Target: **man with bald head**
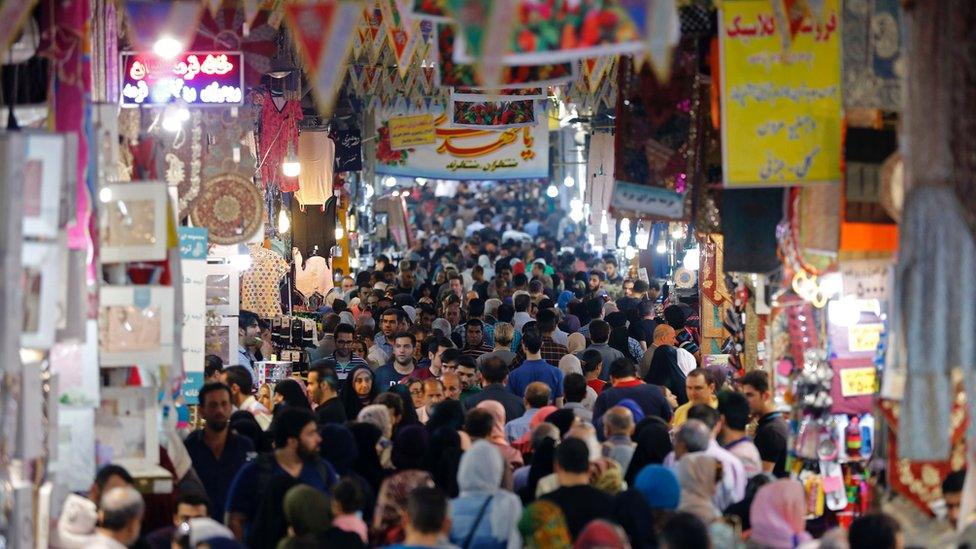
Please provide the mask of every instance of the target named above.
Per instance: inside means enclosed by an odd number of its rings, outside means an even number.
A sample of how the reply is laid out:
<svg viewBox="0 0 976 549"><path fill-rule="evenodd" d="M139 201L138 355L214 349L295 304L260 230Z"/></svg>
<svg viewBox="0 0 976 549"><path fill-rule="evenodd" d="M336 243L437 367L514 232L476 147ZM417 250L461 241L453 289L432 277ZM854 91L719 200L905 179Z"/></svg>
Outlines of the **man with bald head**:
<svg viewBox="0 0 976 549"><path fill-rule="evenodd" d="M444 398L452 400L459 401L461 393L461 383L460 378L456 371L445 371L440 378L444 388Z"/></svg>
<svg viewBox="0 0 976 549"><path fill-rule="evenodd" d="M654 355L657 348L663 346L669 346L676 347L677 353L677 364L682 373L687 376L689 372L698 367L697 359L691 353L681 347L677 347L676 330L668 324L662 324L655 327L652 344L648 348L639 364L639 377L644 378L649 370Z"/></svg>
<svg viewBox="0 0 976 549"><path fill-rule="evenodd" d="M88 547L99 549L121 549L131 546L139 538L144 509L144 502L141 494L131 486L121 486L109 490L102 495L99 507L99 523L94 540Z"/></svg>
<svg viewBox="0 0 976 549"><path fill-rule="evenodd" d="M603 444L602 450L603 456L613 459L620 464L621 470L626 471L632 458L636 445L631 438L635 428L634 416L631 410L623 406L613 406L602 417L602 424L606 440Z"/></svg>

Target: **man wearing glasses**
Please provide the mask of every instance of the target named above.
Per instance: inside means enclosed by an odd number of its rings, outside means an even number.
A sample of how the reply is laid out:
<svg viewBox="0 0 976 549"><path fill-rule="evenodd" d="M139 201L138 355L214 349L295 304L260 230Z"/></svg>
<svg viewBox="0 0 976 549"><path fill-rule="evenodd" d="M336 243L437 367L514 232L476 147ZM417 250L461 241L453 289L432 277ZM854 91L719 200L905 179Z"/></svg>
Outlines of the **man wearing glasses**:
<svg viewBox="0 0 976 549"><path fill-rule="evenodd" d="M355 346L355 328L347 323L340 323L334 331L334 337L336 348L332 354L315 362L314 366L324 366L334 369L340 384L348 377L349 372L360 366L368 367L367 362L352 351Z"/></svg>

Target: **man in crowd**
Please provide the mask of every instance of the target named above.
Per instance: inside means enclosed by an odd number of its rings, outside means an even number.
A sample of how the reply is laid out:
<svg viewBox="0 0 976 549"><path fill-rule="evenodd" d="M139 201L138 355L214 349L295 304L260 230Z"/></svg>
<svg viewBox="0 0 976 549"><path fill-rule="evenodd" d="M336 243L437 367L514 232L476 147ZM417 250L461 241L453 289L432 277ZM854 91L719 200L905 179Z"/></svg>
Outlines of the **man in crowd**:
<svg viewBox="0 0 976 549"><path fill-rule="evenodd" d="M715 383L712 381L710 372L701 367L690 372L686 378L686 390L688 402L680 406L675 410L672 422L672 426L677 428L687 420L687 414L689 409L696 404L704 404L716 409L718 405L718 401L715 394Z"/></svg>
<svg viewBox="0 0 976 549"><path fill-rule="evenodd" d="M507 368L511 367L516 357L516 353L512 352L511 347L515 334L514 328L510 323L500 322L495 325L495 345L493 350L478 357L476 362L479 368L490 358L499 358L504 362Z"/></svg>
<svg viewBox="0 0 976 549"><path fill-rule="evenodd" d="M88 547L96 549L123 549L134 544L139 537L145 507L142 495L131 486L124 486L110 489L102 497L100 501L98 526L94 540Z"/></svg>
<svg viewBox="0 0 976 549"><path fill-rule="evenodd" d="M557 368L551 365L541 358L542 335L537 328L530 328L523 333L521 343L523 352L527 358L520 366L511 372L508 377L508 384L511 391L518 396L524 396L528 384L538 380L547 384L550 388L553 400L561 403L563 373Z"/></svg>
<svg viewBox="0 0 976 549"><path fill-rule="evenodd" d="M416 340L414 336L408 332L399 332L393 338L393 361L377 369L375 373L375 382L381 392L390 390L390 388L399 383L405 378L418 379L425 379L430 376L429 370L417 368L414 357L414 347Z"/></svg>
<svg viewBox="0 0 976 549"><path fill-rule="evenodd" d="M223 521L224 509L231 484L239 470L243 467L249 456L255 449L251 440L232 431L229 426L229 419L232 412L231 391L225 384L207 384L200 390L198 412L205 426L189 434L183 442L193 463L193 467L203 484L210 502L209 508L211 517L219 521Z"/></svg>
<svg viewBox="0 0 976 549"><path fill-rule="evenodd" d="M541 358L554 367L558 367L560 359L569 353L567 349L564 345L555 342L553 338L557 325L557 319L555 313L549 309L544 309L538 313L537 328L542 334L542 345L540 350Z"/></svg>
<svg viewBox="0 0 976 549"><path fill-rule="evenodd" d="M599 376L602 381L610 381L610 374L609 367L617 360L625 357L619 350L609 346L610 327L608 323L602 320L595 320L590 323L590 335L592 343L586 350L595 350L599 352L602 358L603 368Z"/></svg>
<svg viewBox="0 0 976 549"><path fill-rule="evenodd" d="M449 371L445 371L440 378L444 388L444 395L446 399L460 401L461 393L461 381L456 369Z"/></svg>
<svg viewBox="0 0 976 549"><path fill-rule="evenodd" d="M660 417L666 421L670 421L673 414L671 405L663 389L659 386L648 384L636 377L635 365L627 359L621 358L612 363L609 370L611 382L610 386L604 389L597 398L593 409L594 423L598 422L602 415L608 410L624 399L630 399L636 402L644 413L645 417L653 415Z"/></svg>
<svg viewBox="0 0 976 549"><path fill-rule="evenodd" d="M758 422L753 439L762 460L763 470L779 478L787 478L786 462L789 434L789 428L779 412L775 408L769 386L769 378L768 373L760 370L754 370L744 375L741 381L742 392L748 401L751 412Z"/></svg>
<svg viewBox="0 0 976 549"><path fill-rule="evenodd" d="M448 500L439 489L428 487L419 487L411 491L407 498L406 514L403 518L403 526L406 533L404 543L389 546L390 549L437 549L444 546L442 539L450 532L451 524L449 514Z"/></svg>
<svg viewBox="0 0 976 549"><path fill-rule="evenodd" d="M525 324L534 320L530 313L532 305L531 296L527 293L519 293L514 296L513 303L515 309L514 326L516 331L521 332Z"/></svg>
<svg viewBox="0 0 976 549"><path fill-rule="evenodd" d="M221 382L230 389L231 402L236 410L246 411L252 414L260 426L266 430L271 424L271 415L265 406L258 402L254 395L254 387L248 369L242 366L231 366L222 371Z"/></svg>
<svg viewBox="0 0 976 549"><path fill-rule="evenodd" d="M426 424L435 406L444 400L444 387L440 379L431 377L422 381L424 390L425 405L418 409L417 408L418 418L422 423Z"/></svg>
<svg viewBox="0 0 976 549"><path fill-rule="evenodd" d="M356 355L353 351L355 343L355 328L349 324L339 323L333 333L336 347L334 352L328 357L315 361L313 365L320 364L333 369L339 382L344 382L349 372L358 367L363 366L368 366L367 362L362 358Z"/></svg>
<svg viewBox="0 0 976 549"><path fill-rule="evenodd" d="M262 455L242 467L233 481L227 499L227 524L238 540L250 539L251 529L256 525L263 525L273 517L260 515L259 510L273 509L271 502L265 501L266 497L281 497L285 495L270 488L274 477L285 475L328 494L338 478L329 464L319 457L319 447L322 440L317 429L314 415L309 411L294 407L286 407L277 416L271 430L274 437L275 450L271 453Z"/></svg>
<svg viewBox="0 0 976 549"><path fill-rule="evenodd" d="M564 403L563 408L573 410L574 414L583 422L590 423L593 417L592 411L582 404L587 394L587 385L586 380L582 374L572 373L564 376L563 387Z"/></svg>
<svg viewBox="0 0 976 549"><path fill-rule="evenodd" d="M491 352L492 348L485 343L483 330L484 326L483 322L479 319L469 319L465 325L464 330L466 334L466 344L462 352L464 356L467 356L476 359L482 355Z"/></svg>
<svg viewBox="0 0 976 549"><path fill-rule="evenodd" d="M307 375L307 390L314 409L317 421L321 425L332 423L344 424L347 419L344 407L339 398L338 392L339 382L335 371L325 365L317 364L312 366Z"/></svg>
<svg viewBox="0 0 976 549"><path fill-rule="evenodd" d="M541 382L533 382L528 385L525 391L524 403L526 408L525 412L522 416L507 422L505 426L505 434L509 442L513 442L529 432L531 420L542 407L549 405L551 393L549 386Z"/></svg>
<svg viewBox="0 0 976 549"><path fill-rule="evenodd" d="M501 357L490 357L479 366L479 375L483 391L464 399L463 404L466 410L473 409L479 403L485 400L493 400L502 404L506 413L506 422L511 421L523 415L525 411L523 399L518 397L505 385L509 371L508 366Z"/></svg>
<svg viewBox="0 0 976 549"><path fill-rule="evenodd" d="M400 319L401 309L389 308L382 312L379 321L380 332L375 335L373 339L374 343L388 356L393 356L393 345L392 338L397 332Z"/></svg>
<svg viewBox="0 0 976 549"><path fill-rule="evenodd" d="M259 319L255 313L245 310L241 310L238 317L239 333L238 352L237 363L248 370L252 379L252 384L256 387L258 383L257 374L255 370L254 363L257 359L251 350L260 339L260 331L261 331Z"/></svg>
<svg viewBox="0 0 976 549"><path fill-rule="evenodd" d="M743 465L740 459L720 446L717 441L717 435L721 427L719 411L705 404L698 404L691 407L688 413L688 423L693 419L704 424L707 428L709 439L707 447L703 450L695 450L689 449L689 451L702 451L715 458L722 463L722 478L713 500L717 508L725 509L730 505L741 501L745 496L747 480ZM672 468L679 457L676 446L676 451L669 454L665 459L664 464Z"/></svg>
<svg viewBox="0 0 976 549"><path fill-rule="evenodd" d="M719 441L724 448L740 459L743 465L746 475L750 478L763 472L762 464L759 452L752 440L746 433L746 426L749 421L750 409L747 399L740 393L729 391L722 391L718 396L718 408L721 418L721 427Z"/></svg>
<svg viewBox="0 0 976 549"><path fill-rule="evenodd" d="M559 483L559 488L542 496L542 498L556 503L563 511L572 539L576 539L586 524L592 520L600 518L611 519L614 500L608 493L590 485L589 472L589 449L582 440L571 437L563 440L556 449L555 470Z"/></svg>
<svg viewBox="0 0 976 549"><path fill-rule="evenodd" d="M148 545L154 549L170 549L174 534L180 525L188 522L192 519L210 516L214 515L208 508L212 506L206 496L190 492L181 494L177 501L172 524L158 529L146 536L145 540Z"/></svg>
<svg viewBox="0 0 976 549"><path fill-rule="evenodd" d="M631 439L635 428L634 416L630 409L623 406L614 406L602 417L605 440L603 444L603 455L613 459L620 464L622 470L626 472L634 453L637 444Z"/></svg>
<svg viewBox="0 0 976 549"><path fill-rule="evenodd" d="M462 402L468 397L478 393L481 389L478 384L476 360L469 356L463 356L459 359L457 373L459 378L461 390L460 399Z"/></svg>
<svg viewBox="0 0 976 549"><path fill-rule="evenodd" d="M469 300L466 317L468 322L454 329L452 334L452 338L458 340L459 346L464 347L469 346L467 331L468 324L475 320L481 321L482 327L482 343L490 348L494 343L494 326L485 320L485 301L479 298Z"/></svg>

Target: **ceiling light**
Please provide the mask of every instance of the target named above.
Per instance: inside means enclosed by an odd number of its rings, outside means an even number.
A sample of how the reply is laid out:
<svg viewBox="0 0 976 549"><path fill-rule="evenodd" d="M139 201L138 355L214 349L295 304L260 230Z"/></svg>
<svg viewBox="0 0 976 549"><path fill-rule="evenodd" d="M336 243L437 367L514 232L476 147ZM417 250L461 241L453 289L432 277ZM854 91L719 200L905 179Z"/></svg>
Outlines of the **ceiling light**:
<svg viewBox="0 0 976 549"><path fill-rule="evenodd" d="M297 177L300 173L301 169L301 165L294 149L294 144L290 143L286 157L282 165L282 172L287 177Z"/></svg>
<svg viewBox="0 0 976 549"><path fill-rule="evenodd" d="M573 177L569 175L568 175L564 178L563 182L564 186L570 188L574 186L575 185L575 181Z"/></svg>
<svg viewBox="0 0 976 549"><path fill-rule="evenodd" d="M547 189L546 193L549 198L556 198L558 195L558 187L554 184L550 184Z"/></svg>
<svg viewBox="0 0 976 549"><path fill-rule="evenodd" d="M153 44L153 52L159 57L163 59L175 59L183 50L183 44L178 40L170 36L162 36Z"/></svg>
<svg viewBox="0 0 976 549"><path fill-rule="evenodd" d="M391 187L395 186L397 182L395 177L391 176L387 175L389 176L384 177L382 181L385 187Z"/></svg>

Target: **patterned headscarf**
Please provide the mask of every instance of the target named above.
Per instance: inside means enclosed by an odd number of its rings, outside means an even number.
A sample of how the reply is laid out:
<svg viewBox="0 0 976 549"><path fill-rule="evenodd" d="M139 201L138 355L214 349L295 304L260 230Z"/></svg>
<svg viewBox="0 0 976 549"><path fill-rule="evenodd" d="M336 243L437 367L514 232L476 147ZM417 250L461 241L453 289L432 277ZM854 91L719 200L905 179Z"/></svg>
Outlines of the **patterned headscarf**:
<svg viewBox="0 0 976 549"><path fill-rule="evenodd" d="M558 505L547 500L537 500L526 508L518 525L526 547L530 549L567 549L572 547L571 538L565 516Z"/></svg>
<svg viewBox="0 0 976 549"><path fill-rule="evenodd" d="M377 546L391 545L403 541L405 534L401 524L402 516L406 509L409 494L417 487L435 487L433 480L428 472L416 470L406 470L395 474L383 481L378 496L373 521L372 536Z"/></svg>

